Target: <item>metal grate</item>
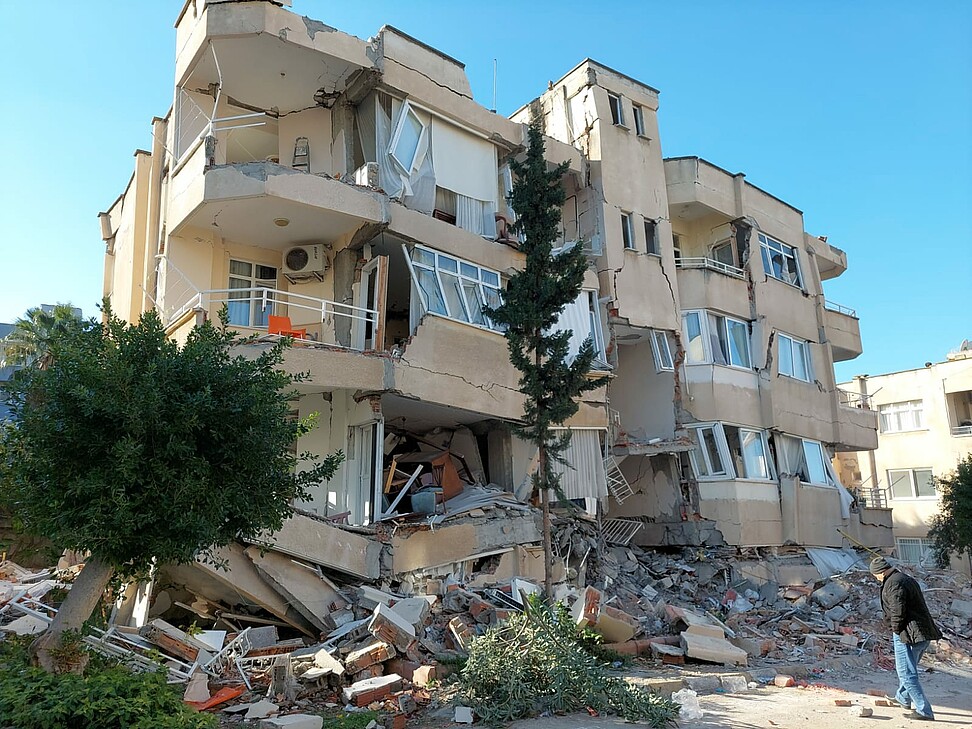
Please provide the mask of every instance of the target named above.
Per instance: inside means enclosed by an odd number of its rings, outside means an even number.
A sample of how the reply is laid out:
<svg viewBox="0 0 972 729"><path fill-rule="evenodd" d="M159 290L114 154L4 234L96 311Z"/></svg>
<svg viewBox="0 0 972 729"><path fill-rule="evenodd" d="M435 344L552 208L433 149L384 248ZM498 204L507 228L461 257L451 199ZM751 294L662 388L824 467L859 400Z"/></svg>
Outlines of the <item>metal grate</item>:
<svg viewBox="0 0 972 729"><path fill-rule="evenodd" d="M639 520L618 518L614 519L604 520L602 527L602 534L605 541L610 544L623 546L627 546L633 537L642 527L643 523Z"/></svg>
<svg viewBox="0 0 972 729"><path fill-rule="evenodd" d="M623 503L627 498L631 497L634 493L630 485L627 481L620 469L619 464L613 456L610 456L604 460L604 469L609 490L619 504Z"/></svg>

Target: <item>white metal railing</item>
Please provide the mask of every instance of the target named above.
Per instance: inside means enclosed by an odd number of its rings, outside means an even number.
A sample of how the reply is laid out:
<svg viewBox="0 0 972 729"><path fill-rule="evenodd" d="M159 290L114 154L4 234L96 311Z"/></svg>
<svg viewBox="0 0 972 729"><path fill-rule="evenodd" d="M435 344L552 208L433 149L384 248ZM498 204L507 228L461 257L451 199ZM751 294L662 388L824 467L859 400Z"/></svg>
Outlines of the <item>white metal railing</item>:
<svg viewBox="0 0 972 729"><path fill-rule="evenodd" d="M839 403L844 406L862 409L871 409L870 395L846 390L838 387L837 392Z"/></svg>
<svg viewBox="0 0 972 729"><path fill-rule="evenodd" d="M713 259L706 257L680 257L676 259L676 267L684 269L703 269L712 270L734 278L745 279L745 274L744 270L735 266Z"/></svg>
<svg viewBox="0 0 972 729"><path fill-rule="evenodd" d="M855 310L837 303L825 299L824 308L827 310L843 314L856 319L859 318Z"/></svg>
<svg viewBox="0 0 972 729"><path fill-rule="evenodd" d="M889 502L887 489L878 487L872 488L865 488L859 487L856 491L859 504L864 507L869 508L889 508L888 503Z"/></svg>
<svg viewBox="0 0 972 729"><path fill-rule="evenodd" d="M961 426L956 426L951 428L951 436L972 436L972 425L963 425Z"/></svg>
<svg viewBox="0 0 972 729"><path fill-rule="evenodd" d="M221 289L201 291L196 293L180 307L174 310L166 319L167 326L174 323L191 310L200 308L211 313L225 304L230 308L230 325L255 329L267 329L266 318L271 315L281 315L288 316L295 310L315 312L318 323L330 322L335 319L344 319L350 323L352 334L362 330L370 323L374 330L378 320L378 311L282 290L263 287L247 288ZM349 348L359 350L364 348L363 337L355 335ZM242 313L241 305L245 305L246 323L234 318L236 312ZM327 344L344 346L330 340ZM306 326L302 323L293 325L298 328Z"/></svg>

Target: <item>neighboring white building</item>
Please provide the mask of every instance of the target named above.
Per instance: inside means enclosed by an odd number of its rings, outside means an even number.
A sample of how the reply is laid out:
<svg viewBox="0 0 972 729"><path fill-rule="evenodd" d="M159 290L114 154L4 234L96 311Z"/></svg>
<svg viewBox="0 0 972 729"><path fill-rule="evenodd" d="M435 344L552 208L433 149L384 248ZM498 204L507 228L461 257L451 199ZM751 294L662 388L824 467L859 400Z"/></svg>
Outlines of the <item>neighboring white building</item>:
<svg viewBox="0 0 972 729"><path fill-rule="evenodd" d="M840 455L841 469L845 473L853 468L852 460L857 459L857 487L864 500L878 502L885 500L892 507L896 551L899 559L909 562L917 562L927 557L930 544L927 535L932 520L939 509L939 497L932 480L954 470L958 462L972 452L972 347L967 339L958 351L950 354L944 362L928 363L922 368L871 376L861 376L839 387L861 393L862 400L879 413L878 450ZM966 572L971 571L968 560L953 560L953 566Z"/></svg>

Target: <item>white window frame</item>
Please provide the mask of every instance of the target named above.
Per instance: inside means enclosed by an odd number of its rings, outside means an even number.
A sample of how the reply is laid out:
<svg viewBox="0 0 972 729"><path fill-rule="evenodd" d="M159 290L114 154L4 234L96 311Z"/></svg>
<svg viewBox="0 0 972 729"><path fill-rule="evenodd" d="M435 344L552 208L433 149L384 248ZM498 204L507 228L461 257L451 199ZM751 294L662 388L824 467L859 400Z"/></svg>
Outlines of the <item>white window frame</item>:
<svg viewBox="0 0 972 729"><path fill-rule="evenodd" d="M886 474L887 478L889 498L894 501L924 501L935 500L939 497L934 485L934 470L930 467L917 467L911 468L888 469ZM892 474L908 474L908 477L911 496L895 496L892 486ZM925 472L929 472L931 479L932 494L928 495L919 495L917 472Z"/></svg>
<svg viewBox="0 0 972 729"><path fill-rule="evenodd" d="M686 357L686 364L709 364L734 368L746 371L753 371L753 362L751 340L751 333L748 322L716 312L701 309L682 311L682 330L686 345L690 340L686 326L686 318L691 317L698 317L700 323L703 351L703 356L701 360L690 360ZM732 362L732 347L728 347L728 352L723 352L720 345L720 353L725 355L726 363L715 362L715 354L713 350L713 334L716 342L720 342L720 334L724 336L728 346L731 341L730 332L730 324L745 326L746 334L746 355L749 364ZM717 322L713 325L713 319ZM714 331L713 326L718 327Z"/></svg>
<svg viewBox="0 0 972 729"><path fill-rule="evenodd" d="M799 257L798 248L781 242L762 233L758 233L758 238L760 243L763 266L766 275L803 290L802 273ZM780 255L784 262L789 258L794 262L795 274L792 281L790 276L787 272L785 265L781 275L777 275L772 264L772 255Z"/></svg>
<svg viewBox="0 0 972 729"><path fill-rule="evenodd" d="M621 211L620 215L621 219L622 239L624 250L636 250L633 223L633 216L631 212Z"/></svg>
<svg viewBox="0 0 972 729"><path fill-rule="evenodd" d="M694 423L685 427L695 432L696 447L689 451L689 457L696 479L700 481L743 480L774 482L777 478L776 471L769 446L768 434L765 430L728 423L713 422L711 423ZM766 476L751 473L752 462L743 445L745 433L754 435L758 438L766 468ZM745 473L740 473L735 464L734 454L730 448L726 434L726 427L738 430L740 449L739 454ZM711 431L714 445L721 461L722 471L715 471L710 454L705 444L703 431Z"/></svg>
<svg viewBox="0 0 972 729"><path fill-rule="evenodd" d="M632 104L632 105L635 130L637 135L641 137L646 137L644 114L644 107L638 104Z"/></svg>
<svg viewBox="0 0 972 729"><path fill-rule="evenodd" d="M668 371L674 371L674 359L672 355L671 346L668 333L662 330L651 330L651 334L652 350L657 372Z"/></svg>
<svg viewBox="0 0 972 729"><path fill-rule="evenodd" d="M926 430L924 423L923 400L909 400L883 404L878 406L879 418L879 432L883 434L891 434ZM903 414L911 414L914 427L900 427ZM896 427L885 427L893 423Z"/></svg>
<svg viewBox="0 0 972 729"><path fill-rule="evenodd" d="M277 267L239 258L231 258L229 263L227 276L228 302L227 306L231 316L234 310L230 304L247 302L247 322L230 320L230 325L261 329L268 329L268 316L272 313L273 293L267 293L265 297L256 289L267 289L271 291L276 289L279 271ZM236 279L248 282L248 286L238 290L246 293L246 298L235 300L231 298L233 289L229 284L231 279ZM232 272L232 263L239 263L251 266L251 272L249 276ZM258 268L265 268L275 271L275 277L271 279L257 277ZM258 307L261 313L257 314Z"/></svg>
<svg viewBox="0 0 972 729"><path fill-rule="evenodd" d="M424 140L428 132L428 126L411 106L409 102L405 101L401 109L398 123L388 148L388 154L408 176L420 164L419 153L422 148ZM406 165L405 160L399 159L396 149L410 114L421 126L417 143L411 160Z"/></svg>
<svg viewBox="0 0 972 729"><path fill-rule="evenodd" d="M646 245L646 252L651 255L660 255L660 248L658 236L658 220L643 216L643 225L645 233Z"/></svg>
<svg viewBox="0 0 972 729"><path fill-rule="evenodd" d="M424 246L414 246L406 257L412 276L412 282L416 289L426 312L469 324L492 331L502 332L503 328L489 319L482 310L484 304L495 307L501 302L502 282L499 273L456 257L444 254ZM443 311L430 308L427 291L419 284L418 271L426 272L436 284L438 300ZM454 277L461 287L457 299L459 311L453 311L455 302L450 301L445 280ZM422 256L432 256L432 264L416 256L416 251L421 251ZM472 303L478 307L478 311L471 311ZM482 322L474 321L481 316ZM473 300L468 299L471 292Z"/></svg>
<svg viewBox="0 0 972 729"><path fill-rule="evenodd" d="M813 382L815 378L812 365L813 361L809 342L778 332L777 336L778 340L778 374L796 380L806 382ZM803 362L807 378L800 377L795 371L793 364L796 360L798 355ZM783 356L784 347L788 348L790 355L790 362L789 371L785 371Z"/></svg>
<svg viewBox="0 0 972 729"><path fill-rule="evenodd" d="M925 537L895 537L895 552L898 560L908 564L922 564L933 561L934 557L934 541ZM910 550L917 547L921 552L921 556L917 559L913 559L913 555ZM908 547L910 551L906 552L901 547Z"/></svg>
<svg viewBox="0 0 972 729"><path fill-rule="evenodd" d="M612 120L613 125L624 128L627 128L624 117L623 98L621 95L608 92L609 107L611 112Z"/></svg>

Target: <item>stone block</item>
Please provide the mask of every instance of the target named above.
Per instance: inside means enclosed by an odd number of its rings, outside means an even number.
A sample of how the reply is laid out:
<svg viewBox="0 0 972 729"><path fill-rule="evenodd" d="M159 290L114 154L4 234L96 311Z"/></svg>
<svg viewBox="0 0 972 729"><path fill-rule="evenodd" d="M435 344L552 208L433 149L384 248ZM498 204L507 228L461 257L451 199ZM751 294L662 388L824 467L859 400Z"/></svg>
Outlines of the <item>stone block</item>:
<svg viewBox="0 0 972 729"><path fill-rule="evenodd" d="M972 601L954 599L951 604L950 608L950 612L954 615L967 619L972 619Z"/></svg>
<svg viewBox="0 0 972 729"><path fill-rule="evenodd" d="M721 639L725 639L725 633L721 627L712 625L695 624L688 627L685 632Z"/></svg>
<svg viewBox="0 0 972 729"><path fill-rule="evenodd" d="M279 705L265 700L261 700L248 706L244 719L248 720L253 719L264 719L279 711Z"/></svg>
<svg viewBox="0 0 972 729"><path fill-rule="evenodd" d="M811 600L826 609L831 609L843 601L849 594L849 588L840 582L835 580L828 583L816 590L811 595Z"/></svg>
<svg viewBox="0 0 972 729"><path fill-rule="evenodd" d="M460 706L455 706L454 723L471 724L474 722L473 710L470 707Z"/></svg>
<svg viewBox="0 0 972 729"><path fill-rule="evenodd" d="M795 679L792 675L779 674L774 677L773 682L775 686L783 688L786 687L791 687L795 686Z"/></svg>
<svg viewBox="0 0 972 729"><path fill-rule="evenodd" d="M358 681L343 689L343 697L345 702L353 703L355 706L362 707L385 698L402 688L402 678L396 674L389 675Z"/></svg>
<svg viewBox="0 0 972 729"><path fill-rule="evenodd" d="M423 665L415 669L413 673L412 681L415 686L421 687L425 687L436 678L436 666L430 665Z"/></svg>

